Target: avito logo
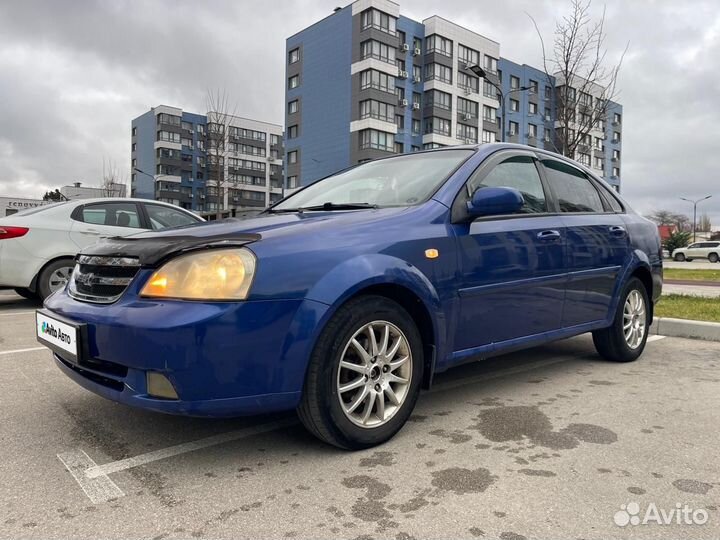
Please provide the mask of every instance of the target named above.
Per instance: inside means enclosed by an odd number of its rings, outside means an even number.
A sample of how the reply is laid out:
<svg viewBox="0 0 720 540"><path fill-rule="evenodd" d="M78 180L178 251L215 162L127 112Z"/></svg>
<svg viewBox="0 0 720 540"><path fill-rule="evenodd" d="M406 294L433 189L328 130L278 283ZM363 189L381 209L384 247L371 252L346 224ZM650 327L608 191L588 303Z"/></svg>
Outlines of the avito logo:
<svg viewBox="0 0 720 540"><path fill-rule="evenodd" d="M67 344L71 344L71 336L68 334L63 332L60 328L56 328L51 324L49 324L44 320L41 326L41 332L46 335L50 336L63 342Z"/></svg>

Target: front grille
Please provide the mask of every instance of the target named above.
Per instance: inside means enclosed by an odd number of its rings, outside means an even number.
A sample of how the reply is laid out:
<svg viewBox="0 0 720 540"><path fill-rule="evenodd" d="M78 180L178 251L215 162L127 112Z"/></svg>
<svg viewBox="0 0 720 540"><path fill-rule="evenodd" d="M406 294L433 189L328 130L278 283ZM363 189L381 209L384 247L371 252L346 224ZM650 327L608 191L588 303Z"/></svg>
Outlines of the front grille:
<svg viewBox="0 0 720 540"><path fill-rule="evenodd" d="M76 260L76 265L68 286L69 295L78 300L95 303L111 303L115 301L121 296L140 268L140 264L138 258L79 255Z"/></svg>

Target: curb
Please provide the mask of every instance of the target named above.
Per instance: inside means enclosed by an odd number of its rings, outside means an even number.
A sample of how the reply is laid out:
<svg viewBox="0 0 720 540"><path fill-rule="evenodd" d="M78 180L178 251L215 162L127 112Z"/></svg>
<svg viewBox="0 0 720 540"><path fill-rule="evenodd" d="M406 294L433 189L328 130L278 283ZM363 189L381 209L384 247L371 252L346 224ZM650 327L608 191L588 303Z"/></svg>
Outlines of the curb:
<svg viewBox="0 0 720 540"><path fill-rule="evenodd" d="M663 318L655 317L651 325L649 331L649 335L663 335L663 336L705 340L710 341L720 341L720 323L672 318Z"/></svg>

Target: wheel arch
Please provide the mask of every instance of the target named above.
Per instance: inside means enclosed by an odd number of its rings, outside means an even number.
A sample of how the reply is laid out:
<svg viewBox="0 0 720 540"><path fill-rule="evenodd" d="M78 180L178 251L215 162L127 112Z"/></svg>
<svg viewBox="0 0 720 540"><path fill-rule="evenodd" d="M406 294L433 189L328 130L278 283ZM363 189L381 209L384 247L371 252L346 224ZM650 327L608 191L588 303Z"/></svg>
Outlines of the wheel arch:
<svg viewBox="0 0 720 540"><path fill-rule="evenodd" d="M48 260L38 269L33 278L28 288L34 293L37 293L37 284L39 277L46 268L53 263L63 259L68 259L72 261L74 260L75 255L71 254L64 255L58 255Z"/></svg>

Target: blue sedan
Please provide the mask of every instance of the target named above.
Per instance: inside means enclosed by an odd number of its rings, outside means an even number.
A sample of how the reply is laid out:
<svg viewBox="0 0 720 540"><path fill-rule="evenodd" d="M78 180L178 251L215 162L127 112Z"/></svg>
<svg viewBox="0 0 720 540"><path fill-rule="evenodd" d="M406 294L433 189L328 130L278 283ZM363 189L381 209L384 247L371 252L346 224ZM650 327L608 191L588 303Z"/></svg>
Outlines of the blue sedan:
<svg viewBox="0 0 720 540"><path fill-rule="evenodd" d="M459 364L590 332L601 357L625 363L641 356L662 284L662 255L656 226L635 213L606 183L572 160L533 148L505 143L455 147L390 157L360 165L306 186L257 216L105 240L79 253L69 286L48 298L36 317L38 340L52 349L57 366L78 384L108 399L160 412L202 416L230 416L296 409L307 429L326 442L351 450L383 443L399 431L410 415L422 389L431 386L433 375Z"/></svg>

